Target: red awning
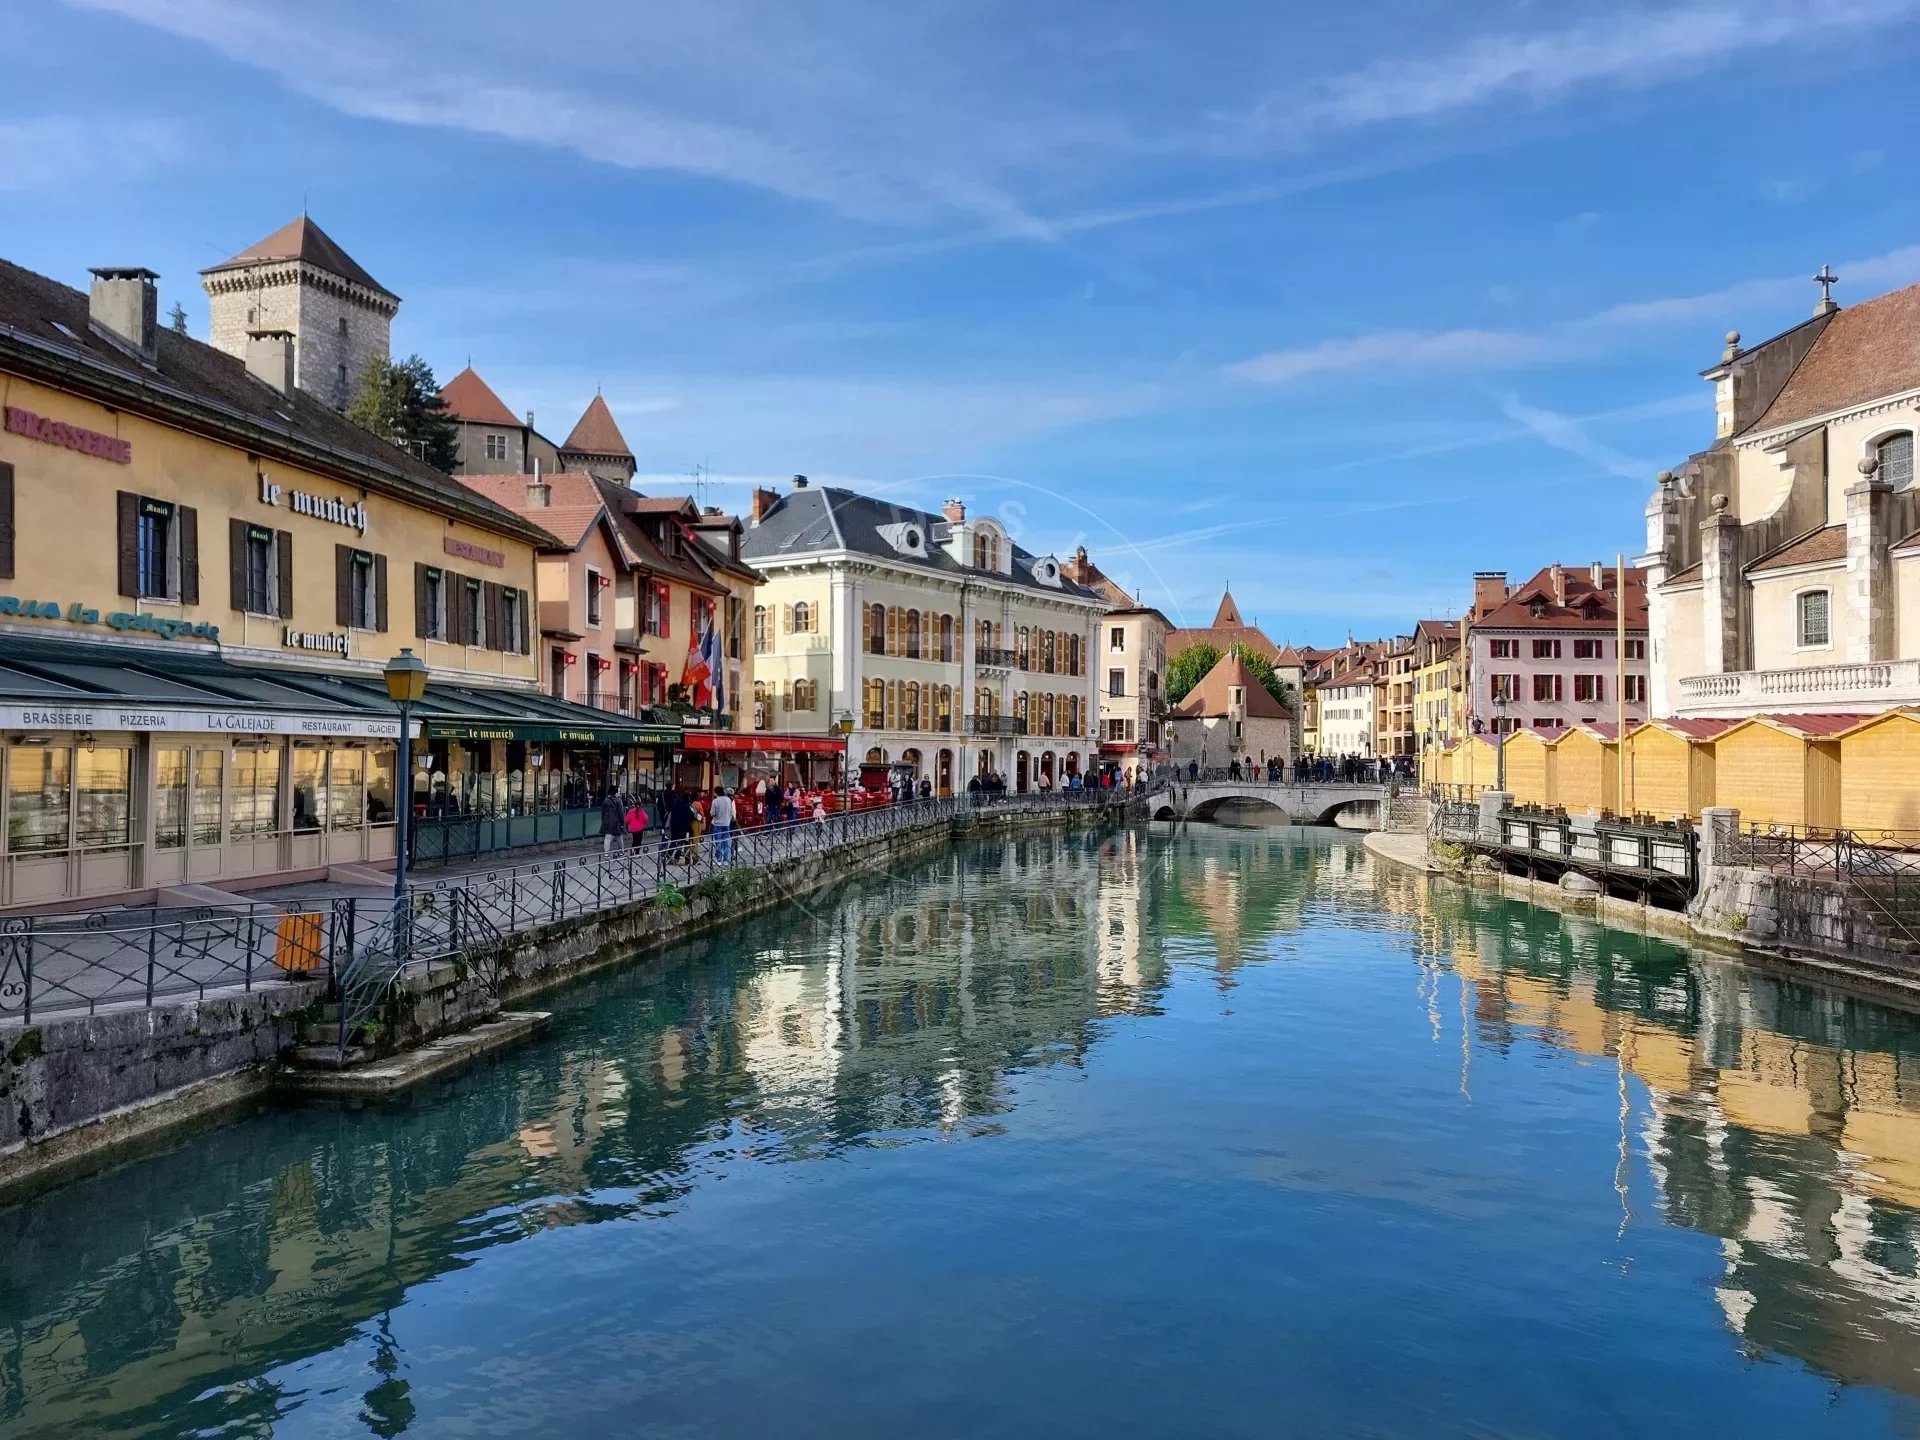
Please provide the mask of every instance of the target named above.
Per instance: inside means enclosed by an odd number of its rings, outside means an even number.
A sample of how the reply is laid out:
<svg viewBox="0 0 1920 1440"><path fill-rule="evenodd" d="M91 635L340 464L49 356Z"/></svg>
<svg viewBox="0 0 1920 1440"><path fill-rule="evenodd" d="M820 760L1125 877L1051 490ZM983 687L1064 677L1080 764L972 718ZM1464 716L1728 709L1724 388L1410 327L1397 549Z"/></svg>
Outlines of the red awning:
<svg viewBox="0 0 1920 1440"><path fill-rule="evenodd" d="M681 747L690 752L753 752L844 755L847 741L844 737L798 736L758 732L738 733L719 731L687 730Z"/></svg>

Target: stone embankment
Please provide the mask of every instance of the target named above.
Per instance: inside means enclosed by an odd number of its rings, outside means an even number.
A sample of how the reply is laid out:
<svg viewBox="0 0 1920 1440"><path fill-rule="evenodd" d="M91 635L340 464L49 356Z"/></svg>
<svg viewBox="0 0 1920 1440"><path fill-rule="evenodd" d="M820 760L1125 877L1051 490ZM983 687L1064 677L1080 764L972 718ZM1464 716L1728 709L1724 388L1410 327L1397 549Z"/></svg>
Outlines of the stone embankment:
<svg viewBox="0 0 1920 1440"><path fill-rule="evenodd" d="M33 1025L0 1024L0 1201L128 1157L189 1127L214 1123L267 1102L275 1092L360 1098L385 1094L478 1057L537 1030L542 1016L517 1007L547 990L611 966L626 964L754 913L877 873L964 836L1014 828L1113 824L1113 812L1083 804L1063 807L990 809L955 820L950 814L758 867L716 871L686 887L518 928L395 982L381 1009L385 1045L361 1067L303 1066L287 1063L308 1046L328 1003L320 974L256 984L253 989L36 1017Z"/></svg>

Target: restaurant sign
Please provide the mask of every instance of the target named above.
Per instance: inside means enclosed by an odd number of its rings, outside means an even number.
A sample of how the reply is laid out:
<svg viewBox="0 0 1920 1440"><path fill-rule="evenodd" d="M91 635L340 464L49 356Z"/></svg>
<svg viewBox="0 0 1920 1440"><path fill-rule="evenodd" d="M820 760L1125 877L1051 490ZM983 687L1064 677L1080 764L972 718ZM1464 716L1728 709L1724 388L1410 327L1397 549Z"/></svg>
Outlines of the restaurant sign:
<svg viewBox="0 0 1920 1440"><path fill-rule="evenodd" d="M132 455L131 442L121 438L46 418L21 408L9 406L5 411L5 430L36 440L120 464L130 464Z"/></svg>
<svg viewBox="0 0 1920 1440"><path fill-rule="evenodd" d="M681 732L674 727L643 726L567 726L538 723L516 723L468 724L457 722L430 721L424 726L427 738L477 742L494 740L624 746L666 746L679 744Z"/></svg>
<svg viewBox="0 0 1920 1440"><path fill-rule="evenodd" d="M397 719L305 715L252 711L221 711L158 709L133 706L64 706L50 705L0 706L0 729L33 731L164 732L378 739L397 739L401 730Z"/></svg>
<svg viewBox="0 0 1920 1440"><path fill-rule="evenodd" d="M153 634L168 639L202 639L218 642L219 625L144 613L117 611L104 612L77 602L65 605L52 601L23 599L15 596L0 595L0 619L9 618L65 622L77 625L103 626L119 633Z"/></svg>

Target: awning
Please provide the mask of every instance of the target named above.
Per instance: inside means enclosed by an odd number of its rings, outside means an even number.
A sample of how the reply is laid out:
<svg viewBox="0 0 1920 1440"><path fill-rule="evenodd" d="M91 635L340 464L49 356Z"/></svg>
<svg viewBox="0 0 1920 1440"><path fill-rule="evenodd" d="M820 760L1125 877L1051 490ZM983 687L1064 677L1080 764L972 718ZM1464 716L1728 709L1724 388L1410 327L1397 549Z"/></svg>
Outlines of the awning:
<svg viewBox="0 0 1920 1440"><path fill-rule="evenodd" d="M677 727L623 724L616 717L612 724L600 719L565 724L499 719L484 720L430 719L424 723L422 733L426 739L443 739L480 742L494 740L622 746L674 747L680 744L682 732Z"/></svg>
<svg viewBox="0 0 1920 1440"><path fill-rule="evenodd" d="M684 735L682 743L684 750L703 752L758 752L800 754L845 754L847 742L844 737L796 736L758 732L738 733L719 731L688 730Z"/></svg>

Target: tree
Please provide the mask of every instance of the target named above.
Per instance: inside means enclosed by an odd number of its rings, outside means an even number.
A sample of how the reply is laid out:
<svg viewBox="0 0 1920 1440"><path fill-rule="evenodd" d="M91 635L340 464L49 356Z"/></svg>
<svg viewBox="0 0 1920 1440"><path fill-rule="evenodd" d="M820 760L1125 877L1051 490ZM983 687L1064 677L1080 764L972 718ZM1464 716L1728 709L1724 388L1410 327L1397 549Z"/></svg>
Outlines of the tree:
<svg viewBox="0 0 1920 1440"><path fill-rule="evenodd" d="M359 378L347 417L443 472L451 473L457 463L456 428L449 418L429 363L416 354L396 364L381 356L372 356Z"/></svg>
<svg viewBox="0 0 1920 1440"><path fill-rule="evenodd" d="M1277 675L1270 660L1262 654L1237 643L1229 647L1228 653L1238 655L1246 667L1275 700L1291 712L1295 711L1293 687Z"/></svg>
<svg viewBox="0 0 1920 1440"><path fill-rule="evenodd" d="M1168 663L1165 679L1166 693L1170 704L1177 704L1222 660L1222 651L1203 641L1191 644L1176 654ZM1292 713L1296 713L1294 688L1276 674L1267 656L1236 642L1226 653L1238 656L1252 675L1275 699Z"/></svg>
<svg viewBox="0 0 1920 1440"><path fill-rule="evenodd" d="M188 332L188 325L187 316L183 306L177 302L170 313L170 320L171 328L177 333L185 336Z"/></svg>
<svg viewBox="0 0 1920 1440"><path fill-rule="evenodd" d="M1164 679L1169 704L1179 704L1220 660L1221 652L1214 646L1203 641L1188 645L1169 660Z"/></svg>

